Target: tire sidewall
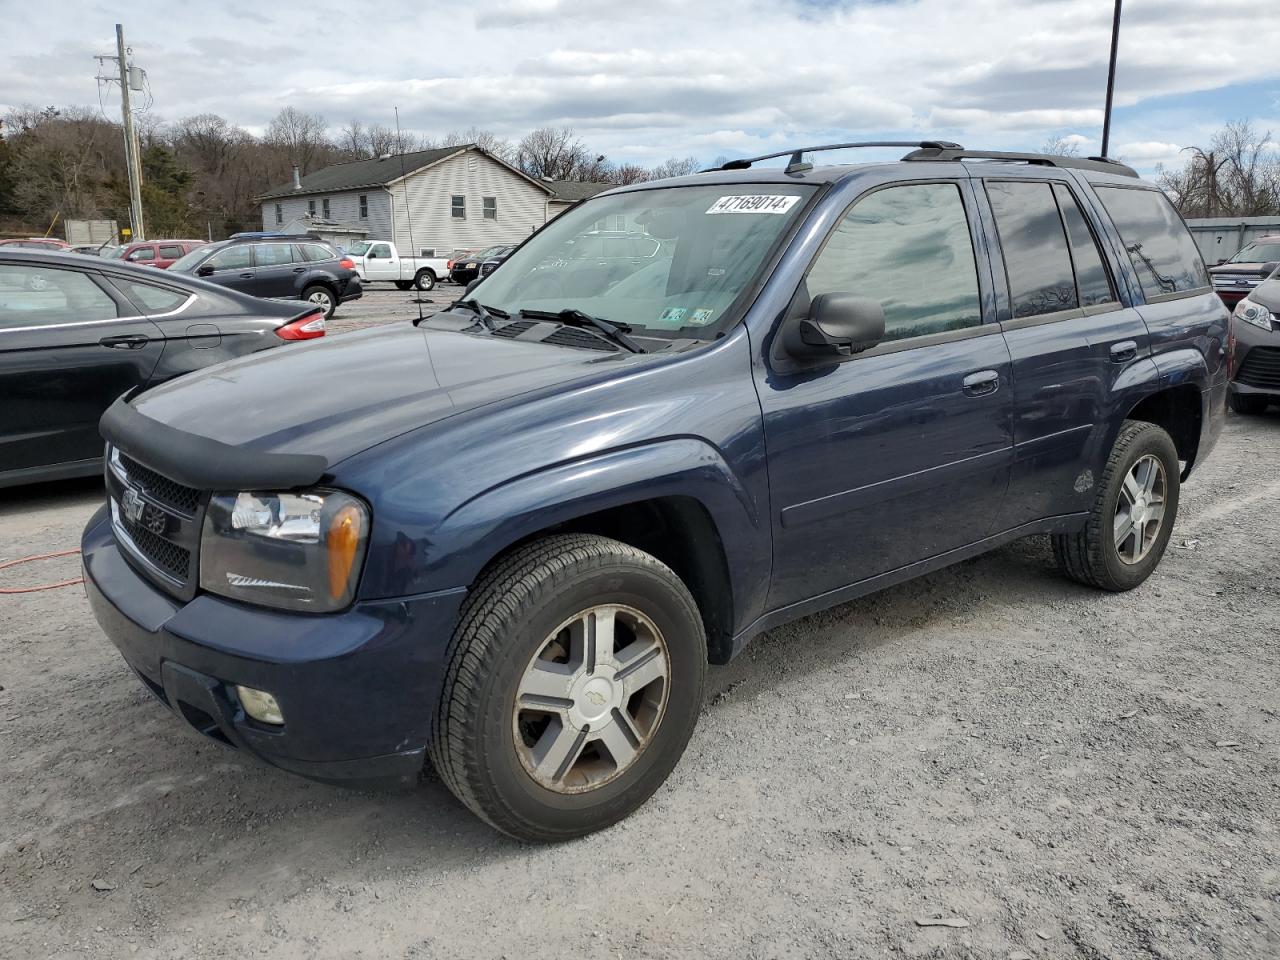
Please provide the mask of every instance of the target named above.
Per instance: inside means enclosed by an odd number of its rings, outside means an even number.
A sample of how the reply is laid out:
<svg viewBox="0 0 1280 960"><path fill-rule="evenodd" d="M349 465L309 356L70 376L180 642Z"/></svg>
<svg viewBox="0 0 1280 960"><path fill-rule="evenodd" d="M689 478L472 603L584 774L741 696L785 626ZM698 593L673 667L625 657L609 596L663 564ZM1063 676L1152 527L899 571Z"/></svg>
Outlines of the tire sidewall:
<svg viewBox="0 0 1280 960"><path fill-rule="evenodd" d="M433 273L429 270L423 270L418 273L415 278L414 283L417 288L422 291L429 291L434 288L436 281Z"/></svg>
<svg viewBox="0 0 1280 960"><path fill-rule="evenodd" d="M331 318L336 309L337 302L333 293L323 286L314 285L303 291L302 298L304 301L311 302L310 297L316 293L322 293L326 295L328 299L328 305L325 309L325 315L326 319Z"/></svg>
<svg viewBox="0 0 1280 960"><path fill-rule="evenodd" d="M676 589L655 571L620 562L597 565L545 590L517 624L497 624L497 629L509 631L480 686L475 708L481 722L479 752L489 760L486 772L492 798L509 810L515 820L536 826L538 833L576 836L617 822L645 801L668 778L691 736L701 705L706 665L706 644L698 613L687 593ZM542 787L526 772L517 755L512 721L515 691L531 659L559 625L574 615L602 602L631 606L649 616L666 640L670 666L667 704L657 732L631 767L599 789L579 794L559 794Z"/></svg>
<svg viewBox="0 0 1280 960"><path fill-rule="evenodd" d="M1122 589L1130 589L1145 581L1160 563L1176 522L1180 491L1180 467L1177 452L1171 438L1161 428L1154 427L1141 431L1121 452L1116 469L1112 472L1104 500L1105 512L1099 523L1102 533L1101 554L1107 572ZM1113 521L1125 478L1138 460L1147 455L1155 455L1164 467L1166 480L1165 511L1156 540L1146 557L1136 564L1128 564L1121 559L1112 534Z"/></svg>

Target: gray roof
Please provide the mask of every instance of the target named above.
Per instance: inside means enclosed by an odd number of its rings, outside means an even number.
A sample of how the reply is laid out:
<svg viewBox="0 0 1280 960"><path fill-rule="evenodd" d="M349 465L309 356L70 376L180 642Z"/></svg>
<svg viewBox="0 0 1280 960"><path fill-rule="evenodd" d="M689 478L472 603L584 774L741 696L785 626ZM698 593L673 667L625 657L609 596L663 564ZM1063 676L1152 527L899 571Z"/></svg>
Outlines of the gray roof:
<svg viewBox="0 0 1280 960"><path fill-rule="evenodd" d="M310 173L301 178L301 189L295 189L291 183L264 192L258 199L276 199L285 197L321 193L326 193L385 186L399 179L404 175L433 164L468 148L472 145L460 145L450 147L419 151L382 158L371 158L335 164Z"/></svg>
<svg viewBox="0 0 1280 960"><path fill-rule="evenodd" d="M557 181L542 180L541 184L552 192L552 201L576 202L596 195L617 186L617 184L591 182Z"/></svg>

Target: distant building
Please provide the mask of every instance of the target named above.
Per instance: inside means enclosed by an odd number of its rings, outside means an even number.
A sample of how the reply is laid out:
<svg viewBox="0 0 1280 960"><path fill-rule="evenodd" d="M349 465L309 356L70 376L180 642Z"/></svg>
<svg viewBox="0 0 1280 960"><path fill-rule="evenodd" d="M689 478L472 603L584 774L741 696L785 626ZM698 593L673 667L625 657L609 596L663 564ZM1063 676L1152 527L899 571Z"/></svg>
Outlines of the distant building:
<svg viewBox="0 0 1280 960"><path fill-rule="evenodd" d="M339 163L294 179L293 183L260 194L264 230L315 232L345 246L357 239L390 239L403 251L446 256L453 251L519 242L577 201L610 188L610 184L557 182L532 178L473 144Z"/></svg>

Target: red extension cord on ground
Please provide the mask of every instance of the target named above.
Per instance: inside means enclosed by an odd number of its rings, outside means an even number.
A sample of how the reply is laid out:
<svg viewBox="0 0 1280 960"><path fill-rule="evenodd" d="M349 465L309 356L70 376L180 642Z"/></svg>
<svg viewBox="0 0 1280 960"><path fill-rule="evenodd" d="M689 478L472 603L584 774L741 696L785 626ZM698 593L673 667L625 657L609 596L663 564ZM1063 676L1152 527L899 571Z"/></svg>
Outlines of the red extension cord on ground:
<svg viewBox="0 0 1280 960"><path fill-rule="evenodd" d="M23 594L59 588L83 583L83 578L77 578L54 583L22 588L0 588L0 595ZM0 563L1 570L28 563L79 554L80 549L72 549L63 551L27 557Z"/></svg>

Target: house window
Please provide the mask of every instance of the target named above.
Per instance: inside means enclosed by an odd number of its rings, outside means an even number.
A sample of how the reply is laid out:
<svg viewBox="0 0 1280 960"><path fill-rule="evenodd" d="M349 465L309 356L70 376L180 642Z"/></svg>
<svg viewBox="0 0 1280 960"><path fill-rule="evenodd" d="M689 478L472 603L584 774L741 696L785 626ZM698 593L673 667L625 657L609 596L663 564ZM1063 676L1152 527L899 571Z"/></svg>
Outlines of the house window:
<svg viewBox="0 0 1280 960"><path fill-rule="evenodd" d="M497 220L497 210L496 197L482 197L483 211L483 219Z"/></svg>
<svg viewBox="0 0 1280 960"><path fill-rule="evenodd" d="M451 199L451 213L453 218L466 219L466 205L465 196L459 195L453 195Z"/></svg>
<svg viewBox="0 0 1280 960"><path fill-rule="evenodd" d="M281 204L278 203L274 205L275 224L283 224L283 212Z"/></svg>
<svg viewBox="0 0 1280 960"><path fill-rule="evenodd" d="M311 217L315 217L316 213L316 203L314 199L308 201L308 215Z"/></svg>
<svg viewBox="0 0 1280 960"><path fill-rule="evenodd" d="M359 217L362 219L368 219L368 199L367 195L359 195Z"/></svg>
<svg viewBox="0 0 1280 960"><path fill-rule="evenodd" d="M330 219L330 202L329 198L324 198L322 201L322 214L324 219Z"/></svg>

